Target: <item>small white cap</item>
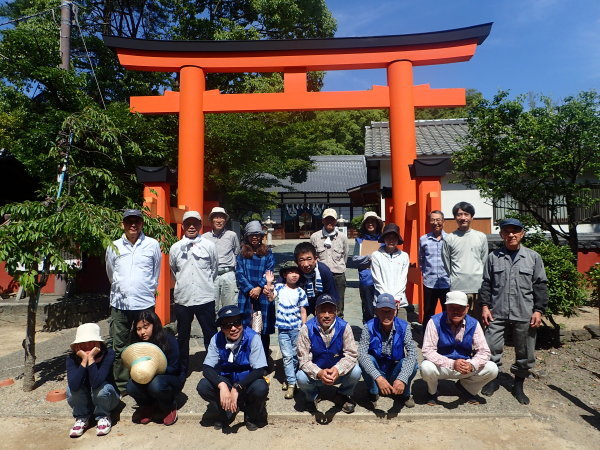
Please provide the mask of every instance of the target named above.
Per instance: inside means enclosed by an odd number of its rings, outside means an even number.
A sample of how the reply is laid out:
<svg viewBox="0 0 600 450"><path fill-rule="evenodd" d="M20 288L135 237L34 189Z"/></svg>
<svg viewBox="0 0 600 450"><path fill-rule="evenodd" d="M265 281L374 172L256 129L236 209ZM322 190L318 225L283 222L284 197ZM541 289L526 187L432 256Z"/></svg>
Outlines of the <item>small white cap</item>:
<svg viewBox="0 0 600 450"><path fill-rule="evenodd" d="M333 217L336 221L338 218L336 210L332 208L328 208L324 210L322 215L322 219L324 219L328 217Z"/></svg>
<svg viewBox="0 0 600 450"><path fill-rule="evenodd" d="M184 222L188 219L190 218L194 218L202 222L202 219L200 214L196 211L186 211L183 216L182 222Z"/></svg>
<svg viewBox="0 0 600 450"><path fill-rule="evenodd" d="M454 304L462 306L468 306L468 299L467 294L461 291L451 291L446 294L446 300L445 305Z"/></svg>

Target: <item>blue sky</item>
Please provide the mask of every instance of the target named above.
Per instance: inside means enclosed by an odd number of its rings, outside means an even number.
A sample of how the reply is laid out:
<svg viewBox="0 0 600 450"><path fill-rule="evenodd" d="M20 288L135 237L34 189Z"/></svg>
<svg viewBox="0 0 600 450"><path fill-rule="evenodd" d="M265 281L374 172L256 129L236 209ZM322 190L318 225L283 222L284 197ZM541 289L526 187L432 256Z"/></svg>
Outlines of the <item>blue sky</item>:
<svg viewBox="0 0 600 450"><path fill-rule="evenodd" d="M584 90L600 89L600 0L382 0L375 2L360 0L325 0L337 21L337 37L389 35L438 31L494 22L490 35L468 62L414 68L415 84L430 83L432 88L445 88L460 87L478 89L489 99L500 89L510 90L513 95L534 93L547 95L557 101ZM353 71L331 71L326 74L324 90L363 90L375 85L386 85L385 69Z"/></svg>

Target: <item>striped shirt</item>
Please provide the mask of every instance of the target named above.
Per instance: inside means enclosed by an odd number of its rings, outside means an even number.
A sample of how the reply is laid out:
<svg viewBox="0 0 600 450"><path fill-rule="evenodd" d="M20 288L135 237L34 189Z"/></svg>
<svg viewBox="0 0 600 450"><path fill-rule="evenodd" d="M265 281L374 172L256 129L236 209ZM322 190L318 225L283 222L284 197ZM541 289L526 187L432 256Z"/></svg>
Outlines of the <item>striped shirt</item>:
<svg viewBox="0 0 600 450"><path fill-rule="evenodd" d="M447 234L443 230L441 239L437 239L432 232L426 234L420 237L419 250L419 264L423 278L423 285L429 288L436 289L446 289L450 287L450 280L442 259L442 252L443 242Z"/></svg>
<svg viewBox="0 0 600 450"><path fill-rule="evenodd" d="M303 289L298 287L294 288L290 288L282 283L276 283L274 293L277 301L276 320L275 326L280 329L289 330L298 329L302 326L301 315L301 307L308 307L308 301L307 296Z"/></svg>

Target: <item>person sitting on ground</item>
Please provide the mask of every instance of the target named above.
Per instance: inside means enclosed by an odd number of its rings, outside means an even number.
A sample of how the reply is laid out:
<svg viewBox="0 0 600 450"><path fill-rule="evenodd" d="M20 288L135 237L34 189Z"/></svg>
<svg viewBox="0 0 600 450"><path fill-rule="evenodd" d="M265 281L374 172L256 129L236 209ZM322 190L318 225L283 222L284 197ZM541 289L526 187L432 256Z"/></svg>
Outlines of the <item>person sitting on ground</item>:
<svg viewBox="0 0 600 450"><path fill-rule="evenodd" d="M94 415L97 423L97 436L104 436L110 432L112 424L111 413L119 404L120 397L114 383L113 372L113 364L115 357L115 352L106 346L100 334L100 327L94 323L81 324L77 329L75 339L70 346L72 351L66 358L67 383L67 400L76 421L70 431L70 437L75 438L81 436L89 426L91 416Z"/></svg>
<svg viewBox="0 0 600 450"><path fill-rule="evenodd" d="M316 298L321 294L328 294L337 301L338 295L336 284L331 270L323 263L318 261L316 248L309 242L301 242L294 248L294 258L296 263L302 272L303 277L300 279L299 284L304 290L307 296L309 305L307 309L307 315L314 314Z"/></svg>
<svg viewBox="0 0 600 450"><path fill-rule="evenodd" d="M289 261L280 268L280 276L286 282L275 284L273 290L274 273L267 271L267 288L271 297L277 300L276 319L276 326L278 330L278 338L283 360L284 371L286 380L282 384L282 390L287 391L284 398L293 399L296 386L296 373L298 369L297 342L300 327L305 324L307 319L306 308L308 304L307 296L303 289L298 287L298 280L302 277L301 272L295 263Z"/></svg>
<svg viewBox="0 0 600 450"><path fill-rule="evenodd" d="M263 377L267 367L267 362L260 336L250 328L243 325L241 312L237 306L225 306L219 310L217 324L222 330L212 337L203 367L204 378L198 383L197 390L200 396L219 411L219 417L214 423L214 429L221 429L229 426L240 409L244 410L245 423L248 430L253 431L267 424L266 402L269 386Z"/></svg>
<svg viewBox="0 0 600 450"><path fill-rule="evenodd" d="M370 241L379 242L383 225L382 219L373 211L368 211L364 216L360 227L358 236L355 239L354 253L351 260L357 265L359 277L359 291L362 307L362 320L364 324L374 317L374 309L375 289L372 276L371 267L371 255L367 254L361 254L361 247L364 241Z"/></svg>
<svg viewBox="0 0 600 450"><path fill-rule="evenodd" d="M396 317L396 304L393 295L385 293L377 297L375 309L375 317L366 323L363 328L359 344L359 355L358 360L369 391L369 399L375 406L380 394L387 396L394 396L400 399L406 407L413 408L415 404L411 396L411 383L417 371L417 357L416 346L412 338L410 323Z"/></svg>
<svg viewBox="0 0 600 450"><path fill-rule="evenodd" d="M400 234L400 228L395 223L389 223L383 229L380 239L380 243L386 244L371 255L371 269L376 295L387 293L391 294L394 298L396 302L398 311L398 317L404 320L408 320L407 311L408 301L405 293L407 281L409 265L409 255L396 247L404 242Z"/></svg>
<svg viewBox="0 0 600 450"><path fill-rule="evenodd" d="M167 362L165 372L161 374L156 374L149 383L145 384L140 383L130 378L127 385L127 392L136 401L138 408L133 416L133 423L148 424L157 414L164 425L170 426L177 421L177 405L174 398L180 393L182 386L181 371L179 355L179 346L176 338L164 330L160 318L152 311L142 311L131 331L129 340L130 344L141 342L146 342L156 345L163 352Z"/></svg>
<svg viewBox="0 0 600 450"><path fill-rule="evenodd" d="M431 406L439 405L437 392L438 380L443 379L457 379L456 386L466 399L468 404L480 404L481 398L477 395L482 387L497 376L498 370L496 364L490 361L490 351L485 339L481 326L475 318L467 314L469 307L467 294L460 291L450 291L446 296L446 311L432 316L425 331L422 349L424 360L421 365L421 375L428 388L428 395L427 404Z"/></svg>
<svg viewBox="0 0 600 450"><path fill-rule="evenodd" d="M357 348L351 327L347 322L337 316L337 300L327 294L323 294L316 299L315 312L316 316L308 321L301 329L298 340L298 349L299 369L296 376L299 389L305 394L306 410L313 412L317 412L318 390L320 386L341 384L337 392L336 403L341 404L343 413L354 413L356 402L351 398L355 387L361 376L361 371L357 363Z"/></svg>

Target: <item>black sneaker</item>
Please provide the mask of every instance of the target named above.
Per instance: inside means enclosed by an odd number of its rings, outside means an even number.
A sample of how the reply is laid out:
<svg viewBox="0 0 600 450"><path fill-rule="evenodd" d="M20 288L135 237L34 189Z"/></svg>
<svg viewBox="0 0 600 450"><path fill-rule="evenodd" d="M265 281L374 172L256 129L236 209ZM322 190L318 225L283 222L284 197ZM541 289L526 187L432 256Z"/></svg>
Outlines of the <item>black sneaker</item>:
<svg viewBox="0 0 600 450"><path fill-rule="evenodd" d="M342 411L347 414L351 414L351 413L355 412L356 402L349 396L343 395L338 393L337 396L336 403L341 406Z"/></svg>
<svg viewBox="0 0 600 450"><path fill-rule="evenodd" d="M481 391L481 394L487 396L491 396L498 390L500 385L497 377L484 386Z"/></svg>
<svg viewBox="0 0 600 450"><path fill-rule="evenodd" d="M440 404L438 400L438 396L437 393L435 394L428 394L426 404L430 406L439 406Z"/></svg>
<svg viewBox="0 0 600 450"><path fill-rule="evenodd" d="M256 431L259 427L255 423L248 421L246 421L245 424L248 431Z"/></svg>

